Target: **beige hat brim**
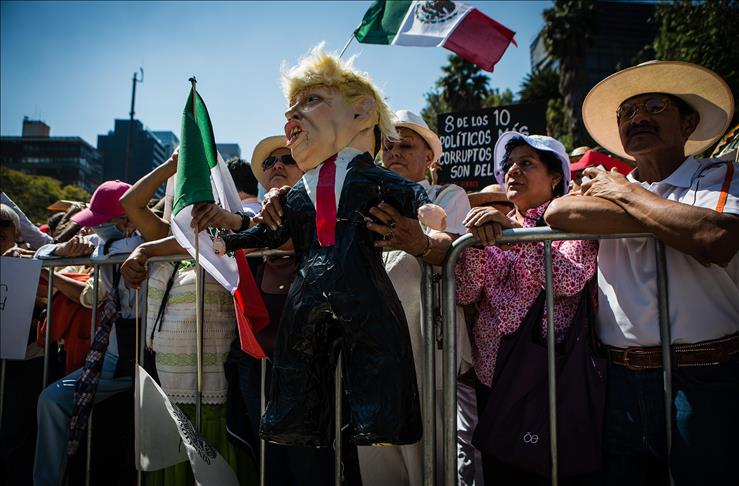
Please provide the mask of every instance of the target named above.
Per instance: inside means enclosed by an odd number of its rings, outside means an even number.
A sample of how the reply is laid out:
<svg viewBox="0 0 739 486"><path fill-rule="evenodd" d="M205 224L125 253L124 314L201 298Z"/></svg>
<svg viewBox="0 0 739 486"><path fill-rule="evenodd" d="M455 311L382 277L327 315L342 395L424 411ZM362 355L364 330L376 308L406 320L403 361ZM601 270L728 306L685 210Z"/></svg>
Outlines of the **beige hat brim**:
<svg viewBox="0 0 739 486"><path fill-rule="evenodd" d="M477 192L467 194L471 207L476 207L480 206L484 204L493 203L505 203L509 204L513 207L513 204L507 197L505 193L501 192Z"/></svg>
<svg viewBox="0 0 739 486"><path fill-rule="evenodd" d="M287 138L282 135L277 136L271 136L263 139L255 146L251 159L251 168L253 173L262 186L267 187L266 181L264 179L264 173L262 165L263 161L267 159L274 150L287 147Z"/></svg>
<svg viewBox="0 0 739 486"><path fill-rule="evenodd" d="M582 113L585 126L592 137L603 147L612 153L633 160L625 151L621 142L617 121L616 111L622 102L634 96L650 93L665 93L681 98L700 114L700 122L685 144L685 155L692 155L702 152L718 140L726 130L733 115L734 101L730 88L723 79L709 69L690 63L674 61L651 61L618 72L599 82L588 94L583 102Z"/></svg>
<svg viewBox="0 0 739 486"><path fill-rule="evenodd" d="M442 153L442 145L438 136L433 131L415 123L405 122L400 122L396 124L396 128L400 128L403 127L412 130L420 135L428 144L432 150L434 157L433 162L438 161Z"/></svg>

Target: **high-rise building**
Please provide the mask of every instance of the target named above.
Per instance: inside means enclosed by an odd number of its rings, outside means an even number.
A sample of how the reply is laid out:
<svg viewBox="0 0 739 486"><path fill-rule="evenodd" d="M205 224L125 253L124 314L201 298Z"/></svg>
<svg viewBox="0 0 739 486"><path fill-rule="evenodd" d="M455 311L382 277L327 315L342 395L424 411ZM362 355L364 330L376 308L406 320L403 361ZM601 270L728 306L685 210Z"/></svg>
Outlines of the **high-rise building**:
<svg viewBox="0 0 739 486"><path fill-rule="evenodd" d="M241 151L240 146L236 143L217 143L216 145L218 151L221 155L225 162L232 157L241 158Z"/></svg>
<svg viewBox="0 0 739 486"><path fill-rule="evenodd" d="M98 135L98 150L103 158L103 176L105 180L118 179L132 184L148 173L166 160L170 155L157 137L152 132L145 128L139 120L134 120L132 126L129 119L115 119L114 131L109 131L107 135ZM126 158L129 140L129 128L131 139L131 150L127 171L126 168Z"/></svg>
<svg viewBox="0 0 739 486"><path fill-rule="evenodd" d="M50 137L50 126L42 121L23 118L23 136L0 136L0 165L32 175L47 176L56 179L63 185L74 185L92 193L102 181L103 172L101 155L94 147L79 137Z"/></svg>
<svg viewBox="0 0 739 486"><path fill-rule="evenodd" d="M178 146L180 142L176 134L170 131L151 131L154 135L160 142L164 148L168 158L174 151Z"/></svg>
<svg viewBox="0 0 739 486"><path fill-rule="evenodd" d="M585 53L583 61L587 74L587 84L584 88L585 92L606 77L621 69L631 66L642 49L653 42L658 32L658 25L650 21L655 12L655 2L633 2L599 1L594 3L594 32L586 43ZM546 67L556 68L557 64L551 57L547 50L540 32L530 45L531 67L533 71Z"/></svg>

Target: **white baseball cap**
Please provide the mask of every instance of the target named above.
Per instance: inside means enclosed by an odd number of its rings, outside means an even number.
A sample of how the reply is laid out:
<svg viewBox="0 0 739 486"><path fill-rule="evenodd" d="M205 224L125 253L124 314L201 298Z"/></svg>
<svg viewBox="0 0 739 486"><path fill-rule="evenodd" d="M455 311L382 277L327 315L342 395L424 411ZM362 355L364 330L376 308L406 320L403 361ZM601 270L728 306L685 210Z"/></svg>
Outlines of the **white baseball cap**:
<svg viewBox="0 0 739 486"><path fill-rule="evenodd" d="M421 116L407 110L400 110L395 113L397 119L395 123L396 128L405 127L419 134L426 142L432 150L434 157L433 162L436 162L440 157L442 153L442 145L438 136L428 126Z"/></svg>
<svg viewBox="0 0 739 486"><path fill-rule="evenodd" d="M563 179L565 191L568 190L571 177L569 157L565 148L562 143L551 137L539 135L525 135L521 133L513 131L509 131L502 134L495 144L494 153L494 172L496 180L505 192L505 173L502 167L506 151L506 146L513 138L520 138L524 140L527 145L537 150L548 151L554 153L560 161L563 174Z"/></svg>

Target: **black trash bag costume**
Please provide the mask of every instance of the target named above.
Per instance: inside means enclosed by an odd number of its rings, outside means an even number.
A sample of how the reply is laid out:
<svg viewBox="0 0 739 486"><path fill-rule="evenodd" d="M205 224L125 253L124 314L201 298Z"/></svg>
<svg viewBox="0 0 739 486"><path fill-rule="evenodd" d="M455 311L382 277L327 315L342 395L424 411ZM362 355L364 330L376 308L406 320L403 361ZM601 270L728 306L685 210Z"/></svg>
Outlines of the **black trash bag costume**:
<svg viewBox="0 0 739 486"><path fill-rule="evenodd" d="M415 443L421 438L422 428L418 393L408 327L401 304L383 267L380 249L373 246L377 236L365 227L370 208L383 201L392 205L405 217L416 218L419 207L430 202L422 187L374 164L371 156L364 152L349 163L338 206L334 246L321 247L318 241L316 227L316 211L301 179L282 199L283 225L275 231L263 223L243 232L223 236L227 251L243 248L278 247L292 237L297 261L297 275L289 291L277 338L269 403L261 423L260 437L273 443L323 447L332 444L334 412L334 371L339 350L341 351L344 395L348 410L351 441L358 445Z"/></svg>

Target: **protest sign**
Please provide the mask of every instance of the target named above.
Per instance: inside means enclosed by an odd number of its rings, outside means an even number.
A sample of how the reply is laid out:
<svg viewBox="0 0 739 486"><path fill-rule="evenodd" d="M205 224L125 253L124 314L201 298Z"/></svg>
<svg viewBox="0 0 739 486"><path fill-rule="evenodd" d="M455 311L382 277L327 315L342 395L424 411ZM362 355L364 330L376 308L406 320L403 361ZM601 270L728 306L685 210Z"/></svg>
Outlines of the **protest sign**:
<svg viewBox="0 0 739 486"><path fill-rule="evenodd" d="M42 262L39 260L8 257L0 257L0 359L25 359L29 333Z"/></svg>
<svg viewBox="0 0 739 486"><path fill-rule="evenodd" d="M443 148L443 153L439 161L440 168L438 184L454 183L468 190L478 190L485 186L495 182L493 163L493 148L500 135L508 131L516 131L526 134L546 134L546 103L528 103L490 108L467 112L440 114L437 120L437 129Z"/></svg>

